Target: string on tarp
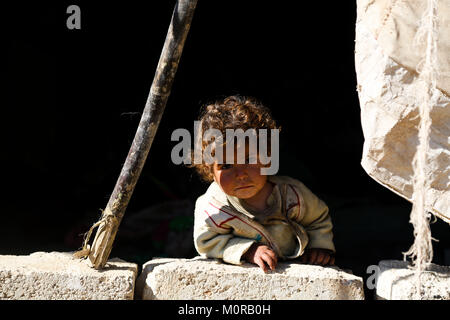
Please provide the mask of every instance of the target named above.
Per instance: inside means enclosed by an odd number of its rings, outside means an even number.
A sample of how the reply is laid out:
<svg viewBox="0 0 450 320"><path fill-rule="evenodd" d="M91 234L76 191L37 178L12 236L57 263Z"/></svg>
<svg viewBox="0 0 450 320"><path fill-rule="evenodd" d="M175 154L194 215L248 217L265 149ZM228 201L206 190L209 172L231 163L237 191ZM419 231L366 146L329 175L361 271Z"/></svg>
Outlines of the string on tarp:
<svg viewBox="0 0 450 320"><path fill-rule="evenodd" d="M426 271L433 258L432 240L430 226L431 213L426 210L426 195L429 189L428 171L430 167L428 163L429 140L431 124L431 110L436 103L438 98L436 85L438 70L437 50L438 28L437 10L438 8L438 0L428 0L426 9L421 19L414 41L415 45L419 47L425 45L425 53L424 57L417 66L417 71L419 75L418 85L420 86L417 97L417 103L420 121L419 122L418 134L419 144L414 157L413 162L414 177L413 180L413 204L409 222L414 226L414 242L410 249L404 253L404 260L408 255L411 259L415 279L416 297L419 299L424 296L421 280L421 274Z"/></svg>

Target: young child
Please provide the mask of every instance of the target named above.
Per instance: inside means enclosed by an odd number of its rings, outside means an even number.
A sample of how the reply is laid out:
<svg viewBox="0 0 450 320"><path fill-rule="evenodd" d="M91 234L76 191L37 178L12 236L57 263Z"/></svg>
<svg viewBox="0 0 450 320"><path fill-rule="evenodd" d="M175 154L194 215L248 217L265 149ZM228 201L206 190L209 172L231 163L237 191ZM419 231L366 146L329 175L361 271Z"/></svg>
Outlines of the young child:
<svg viewBox="0 0 450 320"><path fill-rule="evenodd" d="M219 258L228 263L239 264L245 261L258 265L263 271L275 270L278 259L294 259L299 257L302 262L321 265L333 265L335 248L333 243L332 224L326 204L316 196L302 182L289 177L261 174L262 165L260 161L255 164L248 163L249 149L246 143L246 162L242 164L231 164L216 160L212 165L204 162L192 165L204 180L211 183L207 191L197 199L195 207L194 237L195 247L199 254L212 258ZM253 98L238 96L231 96L204 108L200 120L199 134L203 134L206 130L214 128L226 135L226 129L278 129L268 109ZM204 152L206 143L199 144ZM225 145L215 147L222 147L225 154ZM268 153L276 151L269 148Z"/></svg>

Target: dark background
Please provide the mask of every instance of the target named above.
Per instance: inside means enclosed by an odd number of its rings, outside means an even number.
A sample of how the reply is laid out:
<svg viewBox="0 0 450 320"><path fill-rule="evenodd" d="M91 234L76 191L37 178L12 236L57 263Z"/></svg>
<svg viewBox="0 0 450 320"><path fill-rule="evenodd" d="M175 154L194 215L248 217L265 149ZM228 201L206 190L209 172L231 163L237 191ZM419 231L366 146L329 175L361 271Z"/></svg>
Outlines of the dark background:
<svg viewBox="0 0 450 320"><path fill-rule="evenodd" d="M354 64L354 31L356 16L356 1L300 2L294 7L292 1L213 1L199 0L169 100L149 155L116 238L111 256L141 264L156 256L192 257L196 255L192 241L192 205L207 187L191 169L173 164L170 158L171 149L176 143L169 140L174 129L183 128L192 131L200 106L216 98L236 93L255 96L272 109L274 117L282 127L280 139L280 175L289 175L302 181L329 205L333 221L338 265L366 278L366 267L385 259L401 259L413 242L413 229L409 223L410 203L381 186L367 175L360 164L364 139L361 127ZM75 251L81 246L83 233L98 219L110 196L131 144L143 110L167 31L175 1L117 1L59 1L23 2L2 7L2 20L6 34L3 43L6 60L1 73L7 79L1 107L2 218L0 224L0 254L27 254L37 251ZM450 241L448 225L438 219L431 227L434 239L434 263L450 265ZM67 6L77 4L81 9L81 30L67 30Z"/></svg>

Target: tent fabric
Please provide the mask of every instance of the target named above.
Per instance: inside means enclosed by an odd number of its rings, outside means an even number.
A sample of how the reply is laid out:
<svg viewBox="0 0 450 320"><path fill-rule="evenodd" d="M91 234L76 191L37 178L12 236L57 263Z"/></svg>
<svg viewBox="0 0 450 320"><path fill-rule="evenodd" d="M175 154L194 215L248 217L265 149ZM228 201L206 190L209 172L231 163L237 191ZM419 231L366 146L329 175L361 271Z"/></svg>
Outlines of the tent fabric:
<svg viewBox="0 0 450 320"><path fill-rule="evenodd" d="M419 142L418 131L419 117L417 103L423 86L419 86L419 77L416 71L425 53L425 44L414 45L414 38L426 5L426 1L414 0L405 1L395 0L357 0L357 11L355 53L355 66L357 77L357 87L361 110L361 122L365 140L361 164L368 175L389 189L412 202L414 173L412 163ZM430 180L430 188L426 193L426 209L450 224L450 54L450 2L446 0L438 0L438 58L439 72L437 81L438 95L437 103L431 107L431 129L428 142L429 146L427 175Z"/></svg>

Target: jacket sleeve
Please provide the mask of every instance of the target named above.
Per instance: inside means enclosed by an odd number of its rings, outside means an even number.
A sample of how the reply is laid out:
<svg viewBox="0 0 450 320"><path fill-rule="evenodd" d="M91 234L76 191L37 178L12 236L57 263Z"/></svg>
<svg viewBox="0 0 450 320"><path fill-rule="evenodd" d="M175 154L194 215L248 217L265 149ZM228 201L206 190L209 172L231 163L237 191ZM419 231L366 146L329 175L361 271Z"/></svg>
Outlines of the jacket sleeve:
<svg viewBox="0 0 450 320"><path fill-rule="evenodd" d="M299 190L302 196L304 209L304 214L299 216L300 220L298 222L304 227L309 237L309 242L306 248L319 248L328 249L335 252L335 247L333 241L332 227L333 227L331 218L329 214L329 208L324 202L315 195L302 183L298 182L296 186Z"/></svg>
<svg viewBox="0 0 450 320"><path fill-rule="evenodd" d="M199 198L196 203L195 209L194 232L194 242L196 250L200 254L210 258L217 258L221 259L225 262L238 265L242 263L241 259L245 253L256 240L235 236L233 233L233 229L225 224L221 224L220 217L214 215L204 203L204 199Z"/></svg>

